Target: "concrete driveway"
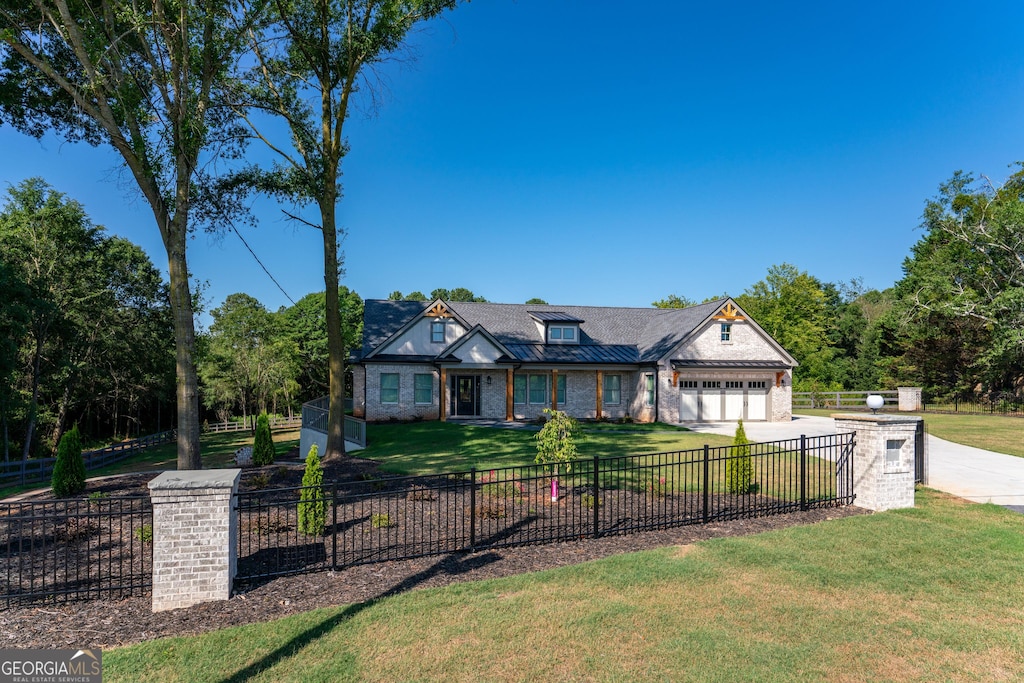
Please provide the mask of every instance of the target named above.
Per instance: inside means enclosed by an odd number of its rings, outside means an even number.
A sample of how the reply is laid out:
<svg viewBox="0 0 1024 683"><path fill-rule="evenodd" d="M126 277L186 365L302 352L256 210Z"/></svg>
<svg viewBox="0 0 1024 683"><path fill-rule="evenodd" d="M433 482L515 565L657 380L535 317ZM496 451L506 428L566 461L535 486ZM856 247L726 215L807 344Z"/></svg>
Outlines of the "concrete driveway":
<svg viewBox="0 0 1024 683"><path fill-rule="evenodd" d="M1024 513L1024 458L984 450L947 441L928 434L926 441L927 467L927 483L929 487L981 503L992 502ZM751 441L770 441L797 438L801 435L814 436L835 433L834 419L825 417L796 415L790 423L744 423L744 430ZM735 432L736 422L686 424L695 431L732 436Z"/></svg>

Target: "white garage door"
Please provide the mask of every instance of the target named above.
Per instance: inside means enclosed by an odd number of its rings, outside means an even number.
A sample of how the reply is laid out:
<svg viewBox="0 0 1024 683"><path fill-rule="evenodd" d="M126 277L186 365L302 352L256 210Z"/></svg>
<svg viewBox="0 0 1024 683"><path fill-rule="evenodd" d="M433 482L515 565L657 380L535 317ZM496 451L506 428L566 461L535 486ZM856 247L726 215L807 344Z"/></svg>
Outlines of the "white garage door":
<svg viewBox="0 0 1024 683"><path fill-rule="evenodd" d="M729 421L739 420L743 418L744 399L744 391L741 389L727 389L725 392L725 413L724 420Z"/></svg>
<svg viewBox="0 0 1024 683"><path fill-rule="evenodd" d="M699 419L699 399L697 390L684 390L680 390L680 402L679 417L680 421L695 421Z"/></svg>
<svg viewBox="0 0 1024 683"><path fill-rule="evenodd" d="M720 421L722 418L722 399L722 390L705 390L701 392L701 421Z"/></svg>
<svg viewBox="0 0 1024 683"><path fill-rule="evenodd" d="M749 389L747 401L747 420L767 420L767 392L759 389Z"/></svg>

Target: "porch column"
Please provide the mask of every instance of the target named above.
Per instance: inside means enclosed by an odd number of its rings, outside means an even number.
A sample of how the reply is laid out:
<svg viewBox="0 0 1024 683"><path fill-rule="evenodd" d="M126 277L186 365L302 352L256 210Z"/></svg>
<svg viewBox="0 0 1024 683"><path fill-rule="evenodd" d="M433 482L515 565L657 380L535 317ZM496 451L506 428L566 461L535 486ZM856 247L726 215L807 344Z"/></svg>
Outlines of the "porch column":
<svg viewBox="0 0 1024 683"><path fill-rule="evenodd" d="M596 387L596 419L602 419L603 389L603 372L599 370L596 373L597 386Z"/></svg>
<svg viewBox="0 0 1024 683"><path fill-rule="evenodd" d="M445 408L447 400L447 380L446 369L442 367L440 370L440 380L439 403L439 420L443 422L447 419Z"/></svg>
<svg viewBox="0 0 1024 683"><path fill-rule="evenodd" d="M514 420L514 371L512 368L508 368L506 372L506 421L510 422Z"/></svg>
<svg viewBox="0 0 1024 683"><path fill-rule="evenodd" d="M551 376L551 410L557 410L557 389L558 369L552 369Z"/></svg>

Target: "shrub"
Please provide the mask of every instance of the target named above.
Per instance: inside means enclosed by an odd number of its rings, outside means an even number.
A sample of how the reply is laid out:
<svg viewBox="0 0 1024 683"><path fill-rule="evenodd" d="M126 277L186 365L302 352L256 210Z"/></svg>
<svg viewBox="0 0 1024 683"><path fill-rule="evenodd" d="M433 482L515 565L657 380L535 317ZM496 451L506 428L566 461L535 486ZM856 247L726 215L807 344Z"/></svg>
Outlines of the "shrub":
<svg viewBox="0 0 1024 683"><path fill-rule="evenodd" d="M153 530L152 525L146 524L135 529L134 534L136 539L143 543L151 543L153 540Z"/></svg>
<svg viewBox="0 0 1024 683"><path fill-rule="evenodd" d="M371 524L372 528L377 529L388 528L397 526L397 522L392 520L389 514L385 513L376 513L371 516Z"/></svg>
<svg viewBox="0 0 1024 683"><path fill-rule="evenodd" d="M667 482L666 477L657 477L653 475L648 485L648 489L655 497L665 497L671 493L671 483Z"/></svg>
<svg viewBox="0 0 1024 683"><path fill-rule="evenodd" d="M742 421L739 420L737 427L730 456L726 463L726 487L729 492L735 494L744 494L751 491L753 483L753 467L749 442L746 436Z"/></svg>
<svg viewBox="0 0 1024 683"><path fill-rule="evenodd" d="M85 490L85 478L86 474L82 452L81 441L77 425L62 436L58 445L56 462L52 473L51 486L54 495L58 497L64 497L76 494Z"/></svg>
<svg viewBox="0 0 1024 683"><path fill-rule="evenodd" d="M271 475L265 472L261 472L254 475L250 481L252 488L258 490L266 489L269 485L271 480Z"/></svg>
<svg viewBox="0 0 1024 683"><path fill-rule="evenodd" d="M299 530L304 534L310 536L318 536L324 533L326 523L327 507L326 493L323 488L323 468L320 462L317 444L312 444L306 459L298 508Z"/></svg>
<svg viewBox="0 0 1024 683"><path fill-rule="evenodd" d="M269 420L265 412L258 416L252 455L253 463L258 466L270 465L274 462L275 454L275 449L270 430Z"/></svg>
<svg viewBox="0 0 1024 683"><path fill-rule="evenodd" d="M576 441L580 433L578 422L563 411L552 410L547 408L543 411L549 418L536 436L537 444L537 454L535 460L538 464L553 464L556 474L562 464L566 464L566 472L570 471L571 463L577 456Z"/></svg>

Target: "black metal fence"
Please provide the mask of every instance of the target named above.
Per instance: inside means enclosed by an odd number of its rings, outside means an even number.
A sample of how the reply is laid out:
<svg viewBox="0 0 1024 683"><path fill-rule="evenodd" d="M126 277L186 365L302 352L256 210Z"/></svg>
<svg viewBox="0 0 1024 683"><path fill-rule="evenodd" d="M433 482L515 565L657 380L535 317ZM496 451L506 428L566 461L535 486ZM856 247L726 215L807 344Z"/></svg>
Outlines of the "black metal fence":
<svg viewBox="0 0 1024 683"><path fill-rule="evenodd" d="M152 584L152 510L149 496L135 497L97 497L86 499L0 503L0 553L0 574L3 580L1 599L8 605L36 601L56 601L137 595L148 591Z"/></svg>
<svg viewBox="0 0 1024 683"><path fill-rule="evenodd" d="M309 536L299 530L298 511L302 487L241 493L237 500L239 519L238 580L245 580L462 551L569 540L784 513L819 507L847 505L853 501L852 433L749 445L749 453L731 446L644 455L578 460L558 472L541 465L462 471L422 477L402 477L332 483L322 489L326 504L323 529Z"/></svg>
<svg viewBox="0 0 1024 683"><path fill-rule="evenodd" d="M947 400L941 400L925 398L924 406L925 412L979 415L996 415L1016 417L1024 417L1024 398L1012 395L1008 395L989 399L965 399L955 398Z"/></svg>

